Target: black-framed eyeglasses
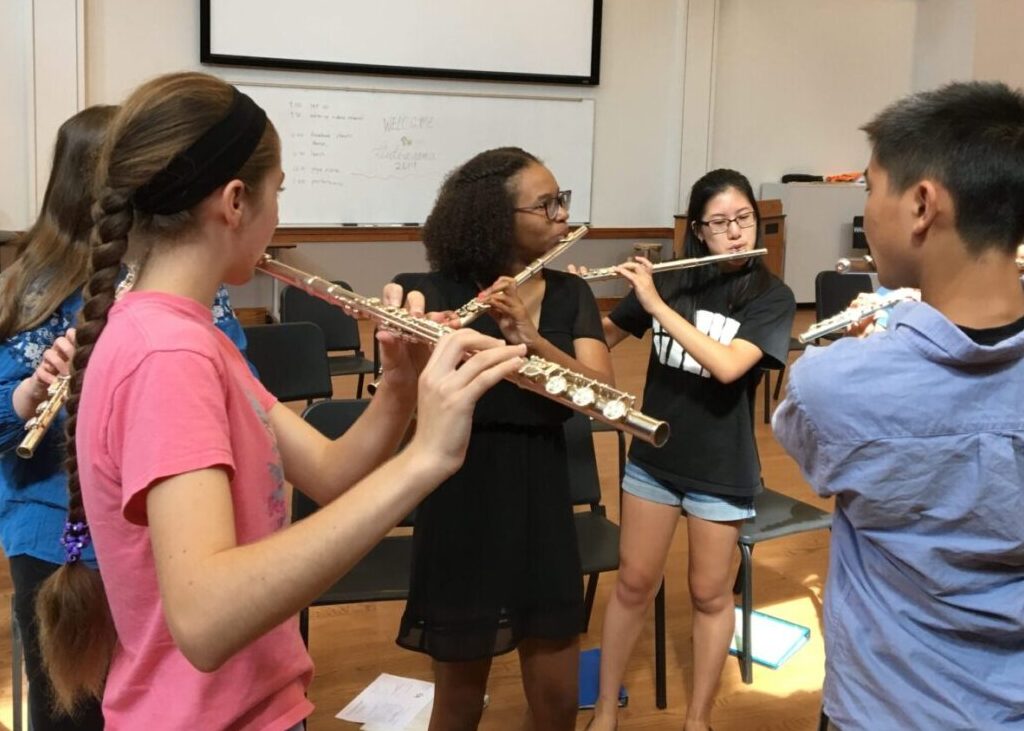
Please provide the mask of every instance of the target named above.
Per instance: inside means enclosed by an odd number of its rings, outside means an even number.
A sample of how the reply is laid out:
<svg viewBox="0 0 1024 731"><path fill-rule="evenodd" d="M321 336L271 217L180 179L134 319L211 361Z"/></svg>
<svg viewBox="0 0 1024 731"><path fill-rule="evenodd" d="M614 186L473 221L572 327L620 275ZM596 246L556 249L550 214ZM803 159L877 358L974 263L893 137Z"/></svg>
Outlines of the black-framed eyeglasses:
<svg viewBox="0 0 1024 731"><path fill-rule="evenodd" d="M544 214L550 220L555 221L560 208L568 212L570 207L572 194L572 190L563 190L558 192L555 196L535 205L531 206L515 208L514 211L532 213L540 211L542 208Z"/></svg>
<svg viewBox="0 0 1024 731"><path fill-rule="evenodd" d="M753 210L750 210L739 213L735 218L717 217L707 220L698 221L698 223L707 226L711 234L718 235L727 232L728 228L731 223L736 223L739 228L750 228L756 224L756 216Z"/></svg>

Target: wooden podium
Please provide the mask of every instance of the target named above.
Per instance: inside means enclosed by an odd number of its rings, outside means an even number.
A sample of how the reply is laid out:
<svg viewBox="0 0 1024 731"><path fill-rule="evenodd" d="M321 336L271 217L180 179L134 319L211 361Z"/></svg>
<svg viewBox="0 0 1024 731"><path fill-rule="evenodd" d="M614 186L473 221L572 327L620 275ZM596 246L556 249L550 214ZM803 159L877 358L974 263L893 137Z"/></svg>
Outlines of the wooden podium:
<svg viewBox="0 0 1024 731"><path fill-rule="evenodd" d="M785 216L782 211L782 202L778 199L756 201L761 219L761 229L763 246L769 251L763 258L767 269L783 280L785 256ZM673 258L683 258L683 244L688 224L687 217L683 215L675 215L674 220Z"/></svg>

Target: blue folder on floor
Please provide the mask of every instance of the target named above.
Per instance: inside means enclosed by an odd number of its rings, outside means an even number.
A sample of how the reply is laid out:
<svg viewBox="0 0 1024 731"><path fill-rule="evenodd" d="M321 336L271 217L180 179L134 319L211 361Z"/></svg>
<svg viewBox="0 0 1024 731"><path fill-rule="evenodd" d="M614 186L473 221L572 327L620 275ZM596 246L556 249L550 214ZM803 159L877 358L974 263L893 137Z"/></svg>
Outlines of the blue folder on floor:
<svg viewBox="0 0 1024 731"><path fill-rule="evenodd" d="M578 703L580 709L591 709L595 707L599 691L600 648L594 648L580 652ZM619 689L619 700L618 705L622 707L628 704L628 694L624 685Z"/></svg>
<svg viewBox="0 0 1024 731"><path fill-rule="evenodd" d="M751 615L752 661L776 670L808 641L810 634L809 628L754 610ZM738 643L742 641L742 611L740 607L735 607L735 632L730 648L730 653L736 656Z"/></svg>

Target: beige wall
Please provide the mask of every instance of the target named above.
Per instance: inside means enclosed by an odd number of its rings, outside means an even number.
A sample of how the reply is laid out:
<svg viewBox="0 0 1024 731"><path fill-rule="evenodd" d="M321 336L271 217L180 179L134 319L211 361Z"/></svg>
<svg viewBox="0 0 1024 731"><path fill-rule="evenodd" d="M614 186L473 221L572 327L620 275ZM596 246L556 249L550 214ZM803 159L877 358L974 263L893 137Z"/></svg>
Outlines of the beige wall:
<svg viewBox="0 0 1024 731"><path fill-rule="evenodd" d="M288 83L334 84L345 87L451 91L468 93L531 94L595 98L596 104L592 224L598 226L671 226L678 193L677 175L680 119L682 112L682 46L684 2L680 0L605 0L603 21L601 85L591 89L455 81L376 77L217 67L205 69L231 80ZM89 103L115 102L145 78L173 69L202 69L198 61L198 2L178 0L89 0L86 20L87 58L87 98ZM282 252L282 257L332 278L345 278L359 291L374 292L396 272L422 270L426 264L419 244L369 243L365 244L309 245ZM630 250L631 241L596 241L579 244L570 261L596 265L622 260ZM270 286L259 281L233 291L233 301L242 306L270 303ZM599 295L616 294L621 288L612 283L595 289Z"/></svg>
<svg viewBox="0 0 1024 731"><path fill-rule="evenodd" d="M483 93L584 97L597 99L596 108L592 224L602 226L670 226L675 207L675 182L682 86L679 9L685 5L678 0L610 0L604 3L601 84L595 88L587 88L307 73L225 67L206 67L211 72L235 80L338 85L353 88L378 88ZM198 3L188 0L89 0L86 21L87 53L87 94L89 103L116 102L141 80L169 70L202 68L198 61ZM639 185L644 194L635 195Z"/></svg>
<svg viewBox="0 0 1024 731"><path fill-rule="evenodd" d="M911 89L917 91L932 89L952 81L968 80L972 78L975 35L976 2L972 0L932 0L918 3L914 39L914 62Z"/></svg>
<svg viewBox="0 0 1024 731"><path fill-rule="evenodd" d="M784 172L824 174L861 170L866 165L867 145L858 127L880 108L910 91L913 39L916 4L913 0L770 0L760 2L721 0L711 167L734 167L749 176L756 192L762 182L778 182Z"/></svg>
<svg viewBox="0 0 1024 731"><path fill-rule="evenodd" d="M1024 88L1024 3L1019 0L976 0L976 33L973 49L973 78L988 80L1001 80L1013 86Z"/></svg>
<svg viewBox="0 0 1024 731"><path fill-rule="evenodd" d="M29 197L30 183L29 177L31 153L29 142L30 119L28 113L31 103L29 79L29 58L25 51L26 39L31 36L31 6L25 3L5 2L0 5L0 65L3 69L0 79L0 97L6 112L0 116L0 179L0 230L23 229L31 218Z"/></svg>
<svg viewBox="0 0 1024 731"><path fill-rule="evenodd" d="M217 67L208 69L232 80L329 84L365 88L582 96L596 99L592 224L599 226L671 226L672 216L686 200L689 183L706 166L733 166L747 173L756 187L793 170L824 173L861 169L868 149L857 127L888 102L910 91L959 77L1000 78L1024 86L1024 3L1017 0L612 0L605 0L602 45L602 84L590 89L417 79L349 76ZM115 102L140 81L163 71L200 67L198 60L198 4L192 0L90 0L84 4L84 103ZM11 111L0 123L5 179L0 182L0 229L13 209L27 221L29 174L34 158L25 154L35 123L29 120L35 94L49 82L36 79L36 90L17 80L32 49L24 24L26 5L63 0L21 0L0 4L0 58L9 72L0 83L0 101ZM418 244L365 244L304 246L283 255L329 276L349 278L358 289L373 291L389 273L423 267L423 256ZM621 259L629 250L631 241L596 241L580 244L570 258L581 262L604 263ZM262 303L270 289L254 284L238 293L242 304Z"/></svg>

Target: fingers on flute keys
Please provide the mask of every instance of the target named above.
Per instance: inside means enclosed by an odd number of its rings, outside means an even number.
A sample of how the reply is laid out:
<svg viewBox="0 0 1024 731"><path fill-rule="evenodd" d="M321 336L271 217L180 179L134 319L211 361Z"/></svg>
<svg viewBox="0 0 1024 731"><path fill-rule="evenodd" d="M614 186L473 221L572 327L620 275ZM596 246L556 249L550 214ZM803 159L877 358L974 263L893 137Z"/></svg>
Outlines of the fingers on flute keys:
<svg viewBox="0 0 1024 731"><path fill-rule="evenodd" d="M436 389L462 391L473 402L488 389L523 365L526 348L521 345L507 345L502 340L484 335L470 328L451 333L441 338L421 376L421 382Z"/></svg>
<svg viewBox="0 0 1024 731"><path fill-rule="evenodd" d="M59 377L68 374L71 360L74 354L75 347L74 342L74 329L70 329L66 335L58 337L56 341L44 352L41 362L36 371L36 378L44 384L48 385L52 383Z"/></svg>

